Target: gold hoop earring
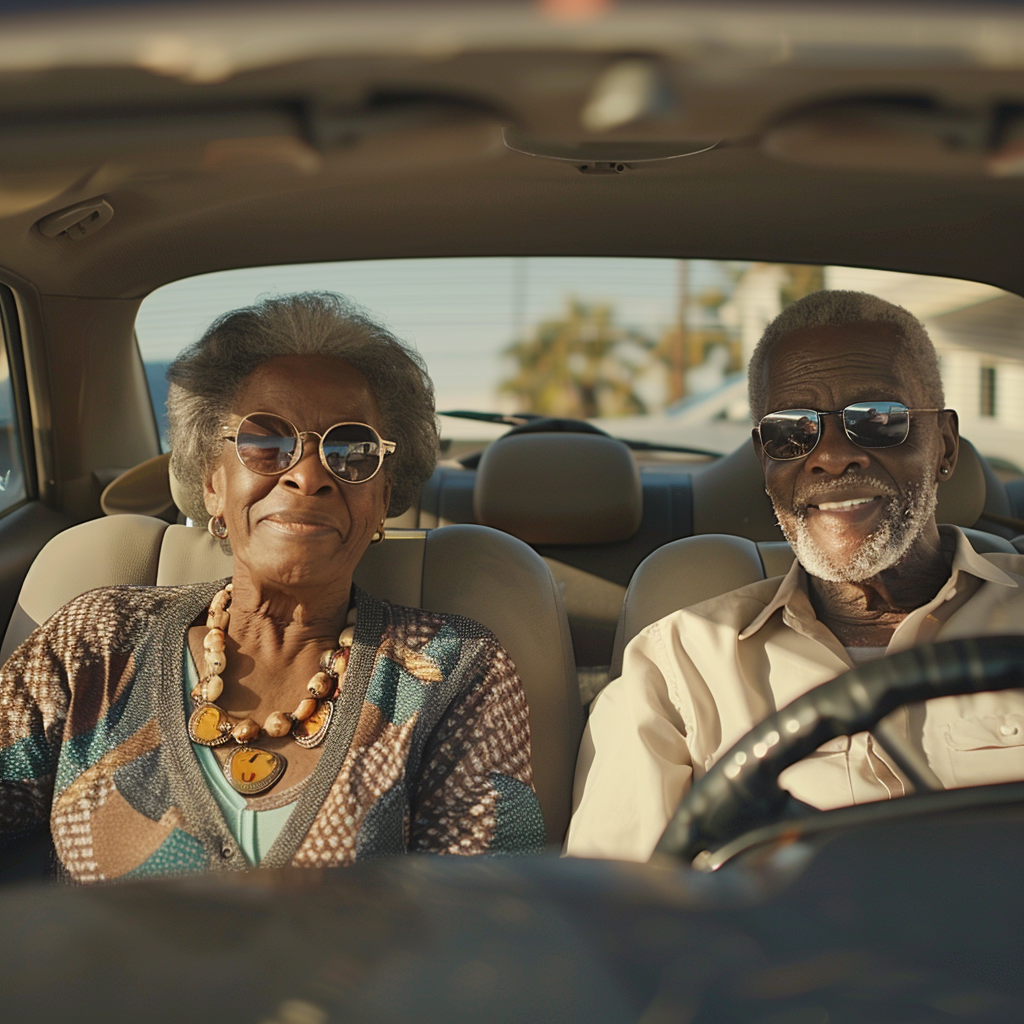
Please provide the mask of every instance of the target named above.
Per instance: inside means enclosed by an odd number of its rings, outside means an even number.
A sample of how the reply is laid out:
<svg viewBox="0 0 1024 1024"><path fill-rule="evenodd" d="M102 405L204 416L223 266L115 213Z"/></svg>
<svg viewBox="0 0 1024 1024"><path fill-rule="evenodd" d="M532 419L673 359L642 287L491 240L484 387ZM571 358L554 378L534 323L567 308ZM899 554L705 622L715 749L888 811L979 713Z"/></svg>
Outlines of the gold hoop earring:
<svg viewBox="0 0 1024 1024"><path fill-rule="evenodd" d="M383 518L381 524L372 536L370 543L375 544L381 543L386 538L385 521Z"/></svg>
<svg viewBox="0 0 1024 1024"><path fill-rule="evenodd" d="M210 517L207 526L208 531L213 538L219 540L226 540L228 536L228 528L225 519L220 515Z"/></svg>

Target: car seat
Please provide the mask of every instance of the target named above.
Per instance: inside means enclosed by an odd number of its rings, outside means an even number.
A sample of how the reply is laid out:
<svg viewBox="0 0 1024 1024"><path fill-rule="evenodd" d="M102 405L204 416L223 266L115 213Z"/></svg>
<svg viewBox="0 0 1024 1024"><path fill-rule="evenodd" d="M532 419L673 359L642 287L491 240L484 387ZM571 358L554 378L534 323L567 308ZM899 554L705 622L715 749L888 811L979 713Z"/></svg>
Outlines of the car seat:
<svg viewBox="0 0 1024 1024"><path fill-rule="evenodd" d="M723 534L706 534L678 540L662 547L642 562L633 577L624 600L613 648L612 679L621 674L623 651L628 642L648 625L681 608L690 606L761 580L785 574L792 565L794 554L786 541L755 542L746 538ZM975 549L980 552L1019 553L1009 541L998 536L965 527L964 532Z"/></svg>
<svg viewBox="0 0 1024 1024"><path fill-rule="evenodd" d="M532 546L545 559L563 593L573 639L578 675L584 700L606 681L614 632L625 591L637 563L667 541L691 533L689 481L685 474L674 480L642 475L631 450L619 440L597 433L532 433L506 436L490 445L482 455L473 482L471 514L475 521L512 534Z"/></svg>
<svg viewBox="0 0 1024 1024"><path fill-rule="evenodd" d="M471 617L493 631L517 665L529 704L534 783L544 815L549 844L560 845L568 824L574 766L583 720L569 629L558 588L543 560L522 541L483 526L463 525L433 530L392 531L382 543L370 546L357 568L354 581L374 596L402 604ZM232 560L205 530L141 515L123 514L86 522L60 533L43 548L27 574L0 651L4 660L33 629L76 595L97 587L123 584L170 585L224 578L232 572Z"/></svg>

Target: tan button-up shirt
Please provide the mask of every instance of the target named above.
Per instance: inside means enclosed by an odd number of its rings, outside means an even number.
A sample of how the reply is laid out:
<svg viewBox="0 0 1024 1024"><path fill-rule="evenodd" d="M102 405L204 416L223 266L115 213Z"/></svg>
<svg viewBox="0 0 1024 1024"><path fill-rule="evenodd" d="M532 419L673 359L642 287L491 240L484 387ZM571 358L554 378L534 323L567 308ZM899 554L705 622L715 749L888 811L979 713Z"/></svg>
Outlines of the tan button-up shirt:
<svg viewBox="0 0 1024 1024"><path fill-rule="evenodd" d="M786 576L764 580L665 617L642 631L626 648L622 673L595 700L582 743L576 771L573 815L566 846L569 855L648 860L673 811L692 783L758 722L811 689L854 666L841 642L817 619L808 596L806 575L797 562ZM1024 778L1024 692L1009 691L932 700L893 712L892 723L923 751L935 773L948 788ZM896 627L886 655L937 639L1024 632L1024 555L976 553L962 532L954 529L957 539L950 578L931 601L911 613ZM823 809L901 796L910 788L886 754L867 733L833 740L782 774L780 781L796 798Z"/></svg>

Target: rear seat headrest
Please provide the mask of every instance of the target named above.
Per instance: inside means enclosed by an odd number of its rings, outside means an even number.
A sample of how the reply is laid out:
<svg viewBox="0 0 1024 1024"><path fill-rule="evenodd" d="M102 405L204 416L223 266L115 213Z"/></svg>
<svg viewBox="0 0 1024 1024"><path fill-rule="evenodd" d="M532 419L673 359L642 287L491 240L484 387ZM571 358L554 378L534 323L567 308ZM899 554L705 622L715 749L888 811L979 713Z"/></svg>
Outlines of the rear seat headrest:
<svg viewBox="0 0 1024 1024"><path fill-rule="evenodd" d="M101 509L107 515L133 514L160 517L174 508L184 509L184 497L181 485L170 466L170 452L154 457L122 473L105 488L100 499Z"/></svg>
<svg viewBox="0 0 1024 1024"><path fill-rule="evenodd" d="M956 468L951 478L940 483L938 490L938 505L935 518L941 523L948 523L963 527L972 527L983 513L986 504L987 482L981 459L972 443L961 437Z"/></svg>
<svg viewBox="0 0 1024 1024"><path fill-rule="evenodd" d="M484 452L478 467L473 496L474 514L478 523L507 532L530 544L593 544L617 542L631 537L641 525L643 510L642 487L638 467L631 451L621 442L605 435L573 433L523 433L498 439Z"/></svg>
<svg viewBox="0 0 1024 1024"><path fill-rule="evenodd" d="M100 502L103 512L107 515L132 514L150 516L160 516L175 506L169 474L170 454L163 454L147 460L121 474L108 485L101 494Z"/></svg>

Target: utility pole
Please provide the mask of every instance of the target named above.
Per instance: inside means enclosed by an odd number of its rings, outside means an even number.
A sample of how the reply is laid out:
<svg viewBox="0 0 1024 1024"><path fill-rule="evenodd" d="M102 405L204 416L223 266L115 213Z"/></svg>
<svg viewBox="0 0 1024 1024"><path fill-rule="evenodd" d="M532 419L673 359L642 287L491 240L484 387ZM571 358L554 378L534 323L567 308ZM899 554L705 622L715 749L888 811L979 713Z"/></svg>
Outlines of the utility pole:
<svg viewBox="0 0 1024 1024"><path fill-rule="evenodd" d="M512 269L512 302L513 338L518 342L525 340L528 262L526 257L514 257Z"/></svg>
<svg viewBox="0 0 1024 1024"><path fill-rule="evenodd" d="M669 350L668 404L673 404L686 396L686 372L690 366L688 314L690 303L690 260L678 260L677 293L677 326Z"/></svg>

